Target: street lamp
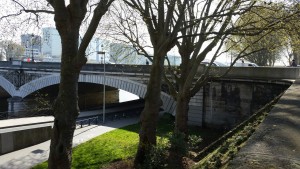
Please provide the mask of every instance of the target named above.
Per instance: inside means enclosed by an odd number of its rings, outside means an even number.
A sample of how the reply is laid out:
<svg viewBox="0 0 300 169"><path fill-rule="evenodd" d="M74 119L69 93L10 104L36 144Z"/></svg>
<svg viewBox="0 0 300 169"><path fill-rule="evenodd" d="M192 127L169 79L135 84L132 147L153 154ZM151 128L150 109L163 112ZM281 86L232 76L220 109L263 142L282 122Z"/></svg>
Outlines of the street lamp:
<svg viewBox="0 0 300 169"><path fill-rule="evenodd" d="M103 85L103 123L105 123L105 84L106 80L105 71L105 52L103 51L98 51L97 54L99 54L103 55L103 62L104 66L103 64L104 69L103 74L104 74Z"/></svg>
<svg viewBox="0 0 300 169"><path fill-rule="evenodd" d="M31 46L32 56L31 61L34 62L34 57L33 46L33 42L34 34L32 34L31 37Z"/></svg>

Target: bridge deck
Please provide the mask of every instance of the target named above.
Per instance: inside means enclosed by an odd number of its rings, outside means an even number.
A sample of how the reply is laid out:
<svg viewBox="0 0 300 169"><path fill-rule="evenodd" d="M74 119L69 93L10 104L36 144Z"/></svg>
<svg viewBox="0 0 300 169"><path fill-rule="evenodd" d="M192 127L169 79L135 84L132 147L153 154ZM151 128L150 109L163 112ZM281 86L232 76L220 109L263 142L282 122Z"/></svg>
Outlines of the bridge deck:
<svg viewBox="0 0 300 169"><path fill-rule="evenodd" d="M231 163L229 168L240 169L246 169L253 168L257 169L272 168L280 168L291 169L300 168L300 80L296 80L295 82L286 92L280 99L278 103L273 108L270 113L264 121L250 138L245 145Z"/></svg>

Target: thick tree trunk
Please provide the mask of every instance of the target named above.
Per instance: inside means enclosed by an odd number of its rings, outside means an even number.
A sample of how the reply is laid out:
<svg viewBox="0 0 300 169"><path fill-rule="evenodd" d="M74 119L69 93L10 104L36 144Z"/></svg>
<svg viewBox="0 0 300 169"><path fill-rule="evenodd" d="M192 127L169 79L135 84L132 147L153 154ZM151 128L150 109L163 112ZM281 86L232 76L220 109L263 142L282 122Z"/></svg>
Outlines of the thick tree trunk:
<svg viewBox="0 0 300 169"><path fill-rule="evenodd" d="M136 166L138 166L144 162L145 156L151 146L156 145L156 127L158 118L159 110L162 105L162 102L160 97L161 87L161 81L163 69L163 63L165 54L161 54L160 56L156 56L151 68L149 83L148 83L146 96L145 99L145 107L141 115L141 128L139 134L139 143L138 150L136 154L135 161Z"/></svg>
<svg viewBox="0 0 300 169"><path fill-rule="evenodd" d="M61 38L62 49L61 64L61 69L59 93L54 105L54 115L55 119L51 137L50 152L48 163L49 163L48 168L53 169L70 169L72 160L72 148L73 136L76 125L76 120L79 114L78 99L78 80L80 71L82 67L86 62L85 53L86 49L96 30L102 17L107 11L113 0L101 0L97 5L94 11L92 19L84 36L80 46L79 45L79 30L87 11L88 0L82 0L70 1L67 7L64 1L56 0L47 1L54 8L55 14L54 19L56 26Z"/></svg>
<svg viewBox="0 0 300 169"><path fill-rule="evenodd" d="M67 169L71 168L72 154L72 147L73 137L74 131L76 127L76 119L79 113L78 102L78 79L81 67L75 64L73 60L76 56L78 49L78 33L76 30L73 32L68 32L67 34L61 35L62 39L62 51L61 74L61 79L59 89L59 93L57 98L54 104L54 118L55 116L54 125L52 131L50 150L50 153L48 161L48 169Z"/></svg>
<svg viewBox="0 0 300 169"><path fill-rule="evenodd" d="M74 74L64 80L68 81L68 83L60 87L62 92L61 91L56 101L54 106L55 118L54 125L52 131L51 143L50 147L49 166L48 168L55 169L66 169L71 168L72 150L73 135L75 128L75 123L79 112L78 108L77 97L77 77L79 76Z"/></svg>
<svg viewBox="0 0 300 169"><path fill-rule="evenodd" d="M177 96L176 105L176 110L175 123L175 127L174 132L177 133L184 133L186 137L188 133L188 118L189 104L190 98L191 97L187 96L181 92L179 92Z"/></svg>

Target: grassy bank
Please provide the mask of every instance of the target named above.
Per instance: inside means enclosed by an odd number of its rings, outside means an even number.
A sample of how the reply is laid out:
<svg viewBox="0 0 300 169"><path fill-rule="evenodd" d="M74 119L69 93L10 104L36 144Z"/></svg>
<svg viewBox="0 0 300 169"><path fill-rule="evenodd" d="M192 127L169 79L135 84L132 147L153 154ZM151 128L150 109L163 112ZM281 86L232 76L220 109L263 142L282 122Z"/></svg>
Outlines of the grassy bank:
<svg viewBox="0 0 300 169"><path fill-rule="evenodd" d="M137 150L138 142L138 132L140 128L140 124L135 124L118 129L117 129L99 136L89 141L79 145L73 149L72 162L72 168L77 169L97 169L105 167L109 167L113 162L120 161L125 161L133 159ZM174 117L170 115L166 114L160 118L158 123L157 132L158 139L160 138L167 139L173 131L174 127ZM195 135L199 136L204 139L200 146L202 148L206 146L219 137L221 133L217 131L209 129L202 129L198 127L191 127L189 132ZM47 161L34 167L34 169L47 169Z"/></svg>

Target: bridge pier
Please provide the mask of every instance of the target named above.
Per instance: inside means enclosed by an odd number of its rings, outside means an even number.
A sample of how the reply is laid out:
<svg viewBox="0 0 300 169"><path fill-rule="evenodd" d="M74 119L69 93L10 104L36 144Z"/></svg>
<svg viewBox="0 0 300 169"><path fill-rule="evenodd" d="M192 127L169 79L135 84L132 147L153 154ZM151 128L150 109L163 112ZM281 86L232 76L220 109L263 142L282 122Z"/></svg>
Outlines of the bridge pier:
<svg viewBox="0 0 300 169"><path fill-rule="evenodd" d="M8 117L17 117L22 115L23 104L22 101L23 99L22 98L17 96L13 96L13 97L7 99L8 105Z"/></svg>

